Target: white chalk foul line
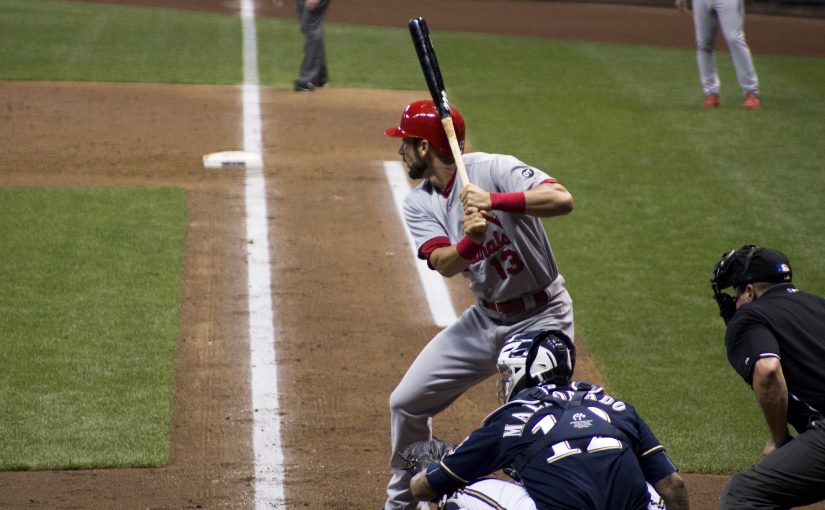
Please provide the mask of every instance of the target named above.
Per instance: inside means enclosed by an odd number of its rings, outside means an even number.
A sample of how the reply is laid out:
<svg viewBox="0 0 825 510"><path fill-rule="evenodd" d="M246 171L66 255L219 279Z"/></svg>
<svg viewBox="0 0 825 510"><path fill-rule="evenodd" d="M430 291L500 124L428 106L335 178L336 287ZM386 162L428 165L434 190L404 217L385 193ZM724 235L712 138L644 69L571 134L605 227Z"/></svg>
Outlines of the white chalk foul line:
<svg viewBox="0 0 825 510"><path fill-rule="evenodd" d="M443 327L448 326L457 320L456 314L443 277L435 271L429 269L425 261L418 258L414 241L404 223L403 208L403 198L411 190L405 175L404 166L399 162L384 161L385 173L389 182L398 214L401 224L401 228L404 232L422 285L424 289L431 314L436 325Z"/></svg>
<svg viewBox="0 0 825 510"><path fill-rule="evenodd" d="M250 359L251 377L251 401L253 413L253 444L255 468L254 497L256 510L286 508L283 486L284 458L281 444L277 366L276 360L270 252L265 178L262 163L246 165L245 193L247 248ZM262 155L262 139L259 78L257 59L257 41L253 0L241 0L241 17L243 33L243 53L244 83L242 89L244 151Z"/></svg>

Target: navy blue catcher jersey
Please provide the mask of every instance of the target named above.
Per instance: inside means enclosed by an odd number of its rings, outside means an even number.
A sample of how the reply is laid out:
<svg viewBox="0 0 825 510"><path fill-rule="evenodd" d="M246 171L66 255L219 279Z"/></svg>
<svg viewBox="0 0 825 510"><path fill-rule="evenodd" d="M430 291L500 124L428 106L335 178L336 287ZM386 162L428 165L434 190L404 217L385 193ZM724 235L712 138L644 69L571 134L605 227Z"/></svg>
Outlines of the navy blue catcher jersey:
<svg viewBox="0 0 825 510"><path fill-rule="evenodd" d="M518 477L540 510L639 510L647 507L649 499L645 481L654 484L677 470L658 440L632 406L605 394L600 387L581 382L573 382L568 386L546 385L523 390L510 402L496 410L449 455L439 465L428 469L427 478L431 488L442 494L447 494L479 478L501 469L519 465ZM585 408L577 407L568 412L552 399L570 400L578 391L585 392L582 403ZM550 435L551 442L525 460L522 454L545 435Z"/></svg>
<svg viewBox="0 0 825 510"><path fill-rule="evenodd" d="M788 389L788 420L800 434L807 429L810 419L825 413L825 325L825 299L818 296L800 291L791 283L777 285L766 290L761 297L740 307L728 323L725 340L729 362L744 380L751 386L754 365L760 358L771 357L779 358Z"/></svg>

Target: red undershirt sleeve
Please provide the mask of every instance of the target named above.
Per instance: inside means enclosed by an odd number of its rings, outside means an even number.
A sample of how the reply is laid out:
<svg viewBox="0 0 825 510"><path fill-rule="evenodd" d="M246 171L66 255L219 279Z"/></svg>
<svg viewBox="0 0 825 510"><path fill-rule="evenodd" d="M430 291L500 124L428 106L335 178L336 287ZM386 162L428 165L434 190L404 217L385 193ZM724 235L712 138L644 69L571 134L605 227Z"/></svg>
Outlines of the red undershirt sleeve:
<svg viewBox="0 0 825 510"><path fill-rule="evenodd" d="M418 257L423 260L426 260L430 269L435 269L429 262L429 258L433 251L439 248L449 246L452 244L447 237L435 237L424 243L420 248L418 252Z"/></svg>

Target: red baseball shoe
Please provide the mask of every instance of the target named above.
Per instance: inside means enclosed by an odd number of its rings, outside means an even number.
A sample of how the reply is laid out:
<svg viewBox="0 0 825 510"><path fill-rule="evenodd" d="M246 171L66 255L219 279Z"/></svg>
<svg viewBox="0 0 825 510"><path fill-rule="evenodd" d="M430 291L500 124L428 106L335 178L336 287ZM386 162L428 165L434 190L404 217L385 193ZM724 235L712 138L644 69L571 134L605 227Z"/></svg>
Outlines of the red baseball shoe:
<svg viewBox="0 0 825 510"><path fill-rule="evenodd" d="M743 107L746 109L755 110L761 108L761 102L757 94L753 92L748 92L745 97L743 104Z"/></svg>
<svg viewBox="0 0 825 510"><path fill-rule="evenodd" d="M706 96L703 102L702 106L705 108L715 108L719 107L720 103L718 94L711 93Z"/></svg>

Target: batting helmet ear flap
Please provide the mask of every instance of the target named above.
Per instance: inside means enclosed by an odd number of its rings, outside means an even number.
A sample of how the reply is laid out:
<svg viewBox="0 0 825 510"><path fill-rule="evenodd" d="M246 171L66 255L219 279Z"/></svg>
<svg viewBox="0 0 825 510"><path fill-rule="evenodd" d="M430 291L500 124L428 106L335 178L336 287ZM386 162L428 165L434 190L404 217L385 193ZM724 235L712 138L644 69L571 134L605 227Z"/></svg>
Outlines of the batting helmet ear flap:
<svg viewBox="0 0 825 510"><path fill-rule="evenodd" d="M525 376L526 387L532 387L548 382L552 382L560 384L566 384L571 380L575 365L575 348L573 342L566 334L559 330L546 330L534 338L526 357Z"/></svg>

